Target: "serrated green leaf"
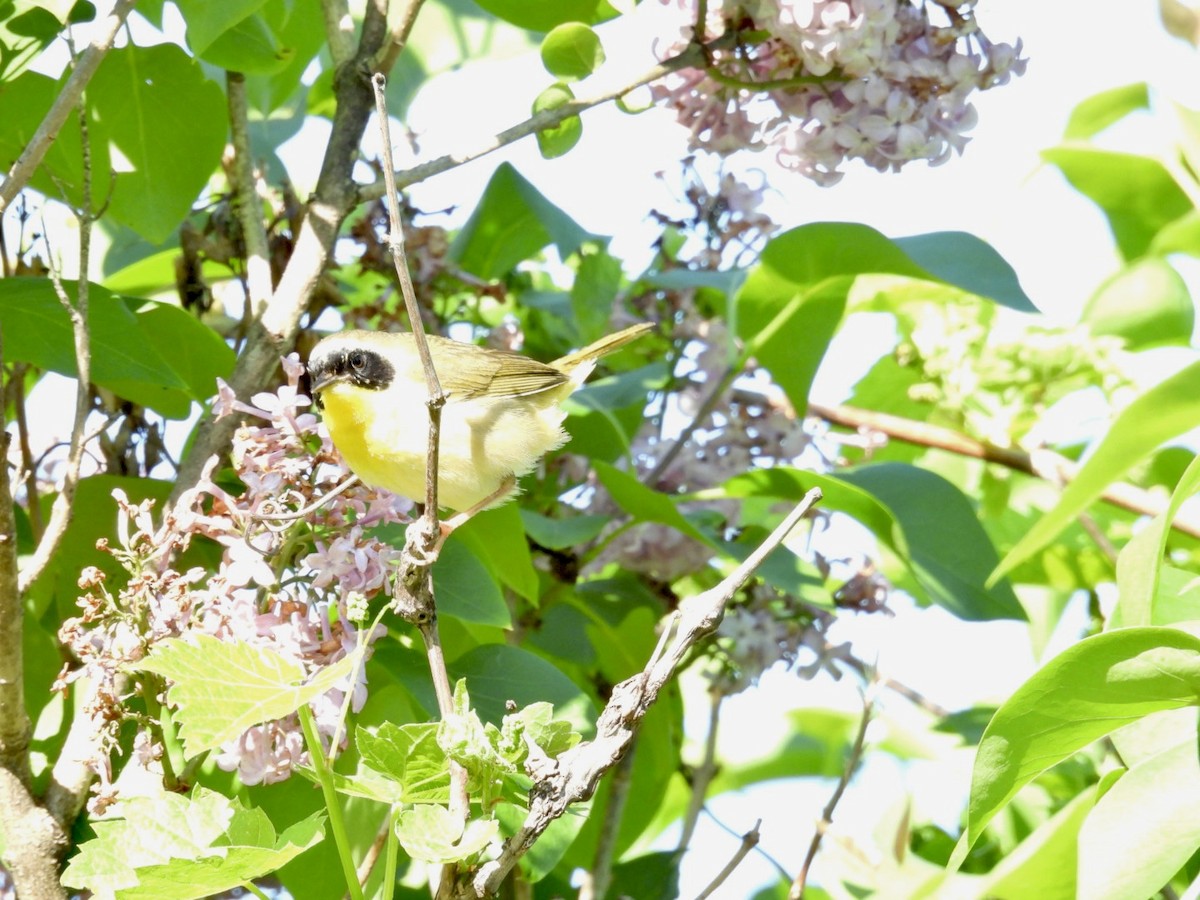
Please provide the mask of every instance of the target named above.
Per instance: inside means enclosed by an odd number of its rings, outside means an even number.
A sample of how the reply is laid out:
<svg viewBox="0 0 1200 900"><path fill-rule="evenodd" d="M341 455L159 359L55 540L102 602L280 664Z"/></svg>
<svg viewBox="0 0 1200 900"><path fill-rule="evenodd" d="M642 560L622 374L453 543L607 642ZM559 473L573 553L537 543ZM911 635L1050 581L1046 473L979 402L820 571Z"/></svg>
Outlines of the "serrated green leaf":
<svg viewBox="0 0 1200 900"><path fill-rule="evenodd" d="M1146 82L1139 82L1110 89L1094 95L1078 103L1072 111L1063 134L1064 140L1078 140L1090 138L1135 111L1149 108L1149 92Z"/></svg>
<svg viewBox="0 0 1200 900"><path fill-rule="evenodd" d="M1160 162L1150 157L1104 150L1087 146L1065 145L1043 151L1042 158L1059 168L1073 187L1098 205L1106 217L1123 258L1130 261L1139 258L1147 252L1156 234L1169 223L1192 210L1191 201Z"/></svg>
<svg viewBox="0 0 1200 900"><path fill-rule="evenodd" d="M226 140L226 104L221 88L205 77L199 63L173 43L144 47L130 46L109 52L87 88L90 103L112 142L133 168L131 172L115 166L108 214L155 244L163 243L184 219L219 164ZM217 10L222 18L231 15L224 4L202 4Z"/></svg>
<svg viewBox="0 0 1200 900"><path fill-rule="evenodd" d="M1186 432L1200 423L1200 397L1195 388L1200 375L1200 363L1194 363L1136 397L1118 416L1105 436L1090 454L1064 491L1055 507L1046 513L1006 555L992 576L993 580L1009 572L1047 545L1100 495L1106 487L1164 443Z"/></svg>
<svg viewBox="0 0 1200 900"><path fill-rule="evenodd" d="M553 28L542 41L541 56L543 64L549 73L557 78L565 80L576 80L585 78L604 62L605 54L599 37L593 29L580 22L567 22Z"/></svg>
<svg viewBox="0 0 1200 900"><path fill-rule="evenodd" d="M412 723L401 725L384 722L374 734L360 727L356 733L356 744L364 765L388 778L399 787L399 801L407 803L447 803L449 799L449 773L447 756L437 742L438 723Z"/></svg>
<svg viewBox="0 0 1200 900"><path fill-rule="evenodd" d="M1145 258L1123 269L1103 283L1085 305L1081 318L1095 335L1114 335L1124 338L1128 349L1140 349L1167 344L1186 345L1190 343L1195 320L1195 308L1186 283L1176 270L1165 261L1155 258Z"/></svg>
<svg viewBox="0 0 1200 900"><path fill-rule="evenodd" d="M1106 900L1140 900L1152 896L1178 872L1200 847L1200 820L1193 814L1200 804L1200 766L1194 729L1188 741L1168 748L1128 770L1096 804L1079 833L1079 876L1078 896Z"/></svg>
<svg viewBox="0 0 1200 900"><path fill-rule="evenodd" d="M190 640L170 639L159 643L137 667L141 670L157 673L171 680L167 697L175 707L186 757L190 758L238 738L248 727L286 717L348 676L359 662L359 653L351 654L308 679L302 665L268 648L243 642L223 641L201 633Z"/></svg>
<svg viewBox="0 0 1200 900"><path fill-rule="evenodd" d="M1004 702L990 723L979 746L973 773L966 833L957 853L961 856L989 822L1025 784L1044 771L1117 728L1157 711L1200 704L1200 639L1178 629L1162 627L1120 629L1084 639L1047 663Z"/></svg>
<svg viewBox="0 0 1200 900"><path fill-rule="evenodd" d="M460 816L452 816L446 808L435 805L422 805L403 811L397 819L396 833L402 847L412 859L430 863L444 864L469 859L484 849L499 834L499 823L495 820L474 819L464 824Z"/></svg>
<svg viewBox="0 0 1200 900"><path fill-rule="evenodd" d="M279 837L262 810L245 808L238 802L199 787L192 798L172 793L133 797L120 803L117 816L91 820L96 837L83 843L63 874L64 884L93 891L97 897L124 900L149 900L168 896L181 900L192 900L211 896L271 873L321 840L324 816L316 813L285 830Z"/></svg>

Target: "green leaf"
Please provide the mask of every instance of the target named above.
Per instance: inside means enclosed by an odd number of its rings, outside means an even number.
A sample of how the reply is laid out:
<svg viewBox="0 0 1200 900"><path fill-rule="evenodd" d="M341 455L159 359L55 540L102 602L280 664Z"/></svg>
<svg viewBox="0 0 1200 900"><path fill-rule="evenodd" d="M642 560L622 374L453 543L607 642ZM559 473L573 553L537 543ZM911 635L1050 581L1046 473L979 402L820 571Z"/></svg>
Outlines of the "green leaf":
<svg viewBox="0 0 1200 900"><path fill-rule="evenodd" d="M278 834L261 809L246 809L240 803L199 787L191 799L171 792L122 800L115 816L91 821L96 837L81 843L78 854L72 857L63 876L63 884L92 891L98 896L132 900L168 897L191 900L219 894L273 872L323 839L323 814L314 814Z"/></svg>
<svg viewBox="0 0 1200 900"><path fill-rule="evenodd" d="M451 246L449 256L467 271L483 279L500 278L518 263L531 258L552 242L563 259L573 253L586 241L594 238L558 207L548 200L510 164L504 163L497 167L479 203Z"/></svg>
<svg viewBox="0 0 1200 900"><path fill-rule="evenodd" d="M1097 204L1106 216L1122 256L1127 260L1137 259L1147 252L1156 234L1165 226L1192 209L1190 200L1161 163L1149 157L1103 150L1083 146L1066 145L1042 151L1042 157L1060 169L1072 186Z"/></svg>
<svg viewBox="0 0 1200 900"><path fill-rule="evenodd" d="M216 378L230 378L237 357L230 346L213 330L179 307L164 303L140 301L135 311L138 328L146 337L151 347L169 348L169 365L185 384L191 397L198 401L205 401L217 392Z"/></svg>
<svg viewBox="0 0 1200 900"><path fill-rule="evenodd" d="M384 721L374 734L360 727L356 731L355 745L361 755L364 765L390 779L400 786L399 803L447 803L449 799L449 774L447 756L437 743L438 723L427 723L398 725Z"/></svg>
<svg viewBox="0 0 1200 900"><path fill-rule="evenodd" d="M249 75L273 75L286 69L294 58L295 50L282 44L262 16L251 14L218 36L203 52L198 54L203 60L223 69L240 72Z"/></svg>
<svg viewBox="0 0 1200 900"><path fill-rule="evenodd" d="M477 558L483 562L502 584L532 603L537 603L539 596L539 581L524 533L517 504L509 504L474 516L467 523L457 529L451 541L460 540L472 550Z"/></svg>
<svg viewBox="0 0 1200 900"><path fill-rule="evenodd" d="M1162 227L1155 235L1150 245L1148 253L1157 256L1167 256L1174 253L1182 253L1200 258L1200 210L1193 209Z"/></svg>
<svg viewBox="0 0 1200 900"><path fill-rule="evenodd" d="M461 816L452 815L446 808L434 805L420 805L402 812L398 818L396 833L402 847L412 859L429 863L445 864L468 859L483 850L498 835L499 823L494 820L474 819L464 823Z"/></svg>
<svg viewBox="0 0 1200 900"><path fill-rule="evenodd" d="M1127 626L1142 626L1154 624L1171 624L1155 615L1159 590L1159 584L1171 524L1181 505L1200 489L1200 457L1196 457L1180 477L1167 509L1133 537L1121 551L1117 561L1118 602L1106 626L1111 629ZM1191 618L1200 618L1200 614L1193 614Z"/></svg>
<svg viewBox="0 0 1200 900"><path fill-rule="evenodd" d="M227 111L222 89L204 76L200 64L172 43L146 47L130 46L109 52L88 86L88 97L111 141L134 169L130 172L115 164L109 214L156 245L165 241L182 221L219 164L225 144ZM205 4L223 18L232 15L225 4Z"/></svg>
<svg viewBox="0 0 1200 900"><path fill-rule="evenodd" d="M0 120L5 124L0 130L0 165L7 172L28 145L62 87L58 81L36 72L24 72L10 81L0 81ZM30 181L32 187L50 197L64 197L73 204L80 204L82 183L80 130L76 121L72 119L58 134L47 150L41 164L35 171ZM93 150L93 168L108 167L104 129L98 125L91 132ZM98 207L103 201L107 191L107 179L94 179L101 184L93 186L93 202Z"/></svg>
<svg viewBox="0 0 1200 900"><path fill-rule="evenodd" d="M581 118L577 115L572 115L550 127L539 129L535 134L541 156L547 160L557 158L569 152L581 140L583 127ZM531 112L535 114L565 106L575 99L574 94L566 84L556 83L543 91L535 98Z"/></svg>
<svg viewBox="0 0 1200 900"><path fill-rule="evenodd" d="M921 584L934 601L968 622L1003 618L1024 619L1025 614L1010 586L1005 582L988 587L987 580L999 557L967 498L955 485L935 473L901 463L886 463L862 467L843 474L841 480L870 492L888 509L905 538L909 563Z"/></svg>
<svg viewBox="0 0 1200 900"><path fill-rule="evenodd" d="M595 24L611 18L617 13L606 0L478 0L478 5L499 18L521 28L542 32L546 32L563 23L576 22Z"/></svg>
<svg viewBox="0 0 1200 900"><path fill-rule="evenodd" d="M520 708L541 700L554 705L556 719L566 720L578 731L591 730L595 715L591 701L566 675L540 657L520 648L506 645L491 644L478 646L457 659L449 666L452 679L466 678L474 708L484 721L497 725L503 721L510 700Z"/></svg>
<svg viewBox="0 0 1200 900"><path fill-rule="evenodd" d="M1037 313L1037 309L1020 285L1015 271L992 247L975 236L962 232L940 232L896 239L895 243L916 263L938 280L1021 312Z"/></svg>
<svg viewBox="0 0 1200 900"><path fill-rule="evenodd" d="M550 74L561 80L576 80L585 78L604 62L605 54L599 37L593 29L580 22L567 22L552 29L542 41L541 56L543 64Z"/></svg>
<svg viewBox="0 0 1200 900"><path fill-rule="evenodd" d="M577 328L577 343L588 344L603 337L607 332L614 302L622 283L622 270L621 261L611 255L603 248L583 249L580 254L570 294L570 300Z"/></svg>
<svg viewBox="0 0 1200 900"><path fill-rule="evenodd" d="M1200 375L1200 363L1194 363L1135 398L1117 417L1108 433L1090 455L1063 492L1058 502L1006 555L992 576L993 580L1002 576L1046 546L1102 493L1104 489L1159 446L1193 428L1200 420L1200 397L1195 388Z"/></svg>
<svg viewBox="0 0 1200 900"><path fill-rule="evenodd" d="M190 412L191 404L186 392L188 385L159 352L153 334L141 330L141 322L123 302L96 284L89 285L89 330L92 382L135 402L155 409L170 417L183 418ZM48 278L17 277L0 280L0 328L4 335L4 356L71 377L77 376L73 333L69 318ZM75 282L62 282L68 296L74 298L77 288ZM215 384L210 383L202 396L214 394Z"/></svg>
<svg viewBox="0 0 1200 900"><path fill-rule="evenodd" d="M1095 335L1114 335L1124 338L1127 349L1137 349L1166 344L1186 345L1190 342L1194 325L1195 308L1186 283L1174 268L1162 259L1145 258L1123 269L1107 280L1090 298L1081 317Z"/></svg>
<svg viewBox="0 0 1200 900"><path fill-rule="evenodd" d="M204 51L219 37L259 10L267 0L224 0L220 3L213 3L206 0L177 0L176 4L187 23L187 38L189 47L198 55L203 55Z"/></svg>
<svg viewBox="0 0 1200 900"><path fill-rule="evenodd" d="M707 543L705 536L683 516L670 497L643 485L632 475L601 461L593 461L593 466L601 482L618 505L638 521L650 521L668 525L685 535L699 541Z"/></svg>
<svg viewBox="0 0 1200 900"><path fill-rule="evenodd" d="M738 334L746 343L746 353L767 368L796 408L806 408L813 379L844 313L847 294L852 282L847 278L833 278L809 289L777 277L765 260L751 271L736 300Z"/></svg>
<svg viewBox="0 0 1200 900"><path fill-rule="evenodd" d="M159 674L171 680L167 700L175 706L186 757L190 758L238 738L248 727L286 717L348 676L359 662L359 653L351 654L308 679L302 665L269 648L242 642L223 641L200 633L189 640L171 638L158 644L137 668Z"/></svg>
<svg viewBox="0 0 1200 900"><path fill-rule="evenodd" d="M1063 136L1065 140L1080 140L1092 137L1136 110L1149 109L1149 91L1145 81L1109 89L1094 95L1077 104L1070 116Z"/></svg>
<svg viewBox="0 0 1200 900"><path fill-rule="evenodd" d="M1079 896L1104 900L1141 900L1155 895L1187 862L1200 846L1200 821L1194 813L1200 805L1200 767L1194 731L1190 740L1169 748L1130 769L1099 800L1079 833Z"/></svg>
<svg viewBox="0 0 1200 900"><path fill-rule="evenodd" d="M1078 843L1080 829L1093 807L1097 793L1096 787L1089 787L1077 795L1006 855L985 878L974 897L1036 897L1040 900L1074 900L1078 897L1097 896L1077 890Z"/></svg>
<svg viewBox="0 0 1200 900"><path fill-rule="evenodd" d="M456 617L464 621L504 628L512 626L511 614L498 586L488 569L462 540L451 539L445 544L439 557L433 568L433 582L439 613Z"/></svg>
<svg viewBox="0 0 1200 900"><path fill-rule="evenodd" d="M572 437L567 451L594 459L611 462L629 454L634 436L643 423L647 399L651 393L662 388L669 375L666 366L660 361L643 367L604 378L594 378L573 394L563 405L568 414L564 427Z"/></svg>
<svg viewBox="0 0 1200 900"><path fill-rule="evenodd" d="M606 515L572 515L556 518L551 518L528 509L520 509L520 515L526 532L532 540L542 547L551 550L561 550L580 546L594 539L612 519Z"/></svg>
<svg viewBox="0 0 1200 900"><path fill-rule="evenodd" d="M998 710L980 742L973 773L966 833L959 854L978 838L987 824L1031 779L1113 730L1153 712L1200 704L1200 639L1172 627L1124 628L1086 638L1057 656L1026 681Z"/></svg>
<svg viewBox="0 0 1200 900"><path fill-rule="evenodd" d="M789 711L785 715L789 725L784 739L773 746L757 745L755 755L746 759L724 759L720 771L710 785L709 797L732 790L740 790L750 785L771 780L809 776L831 778L841 777L845 769L846 757L861 719L860 714L824 709L809 708Z"/></svg>

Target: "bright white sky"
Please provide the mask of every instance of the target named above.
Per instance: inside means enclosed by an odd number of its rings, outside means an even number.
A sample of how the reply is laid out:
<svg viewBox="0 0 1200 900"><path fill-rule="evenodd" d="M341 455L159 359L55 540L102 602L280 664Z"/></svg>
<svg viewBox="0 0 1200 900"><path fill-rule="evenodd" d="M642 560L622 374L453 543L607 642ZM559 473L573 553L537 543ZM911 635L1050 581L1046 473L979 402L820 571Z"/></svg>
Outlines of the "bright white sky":
<svg viewBox="0 0 1200 900"><path fill-rule="evenodd" d="M852 166L841 185L822 189L786 172L771 171L767 211L784 227L820 220L862 221L891 236L943 230L966 230L992 243L1015 268L1035 304L1058 321L1069 321L1092 290L1114 270L1116 258L1104 219L1053 170L1039 167L1038 152L1056 143L1073 105L1103 89L1144 79L1192 107L1200 107L1200 73L1192 50L1161 31L1155 2L1099 4L1085 0L981 0L976 14L989 37L1000 42L1022 38L1029 65L1027 75L976 100L980 121L964 156L936 169L917 164L898 178ZM419 208L470 210L497 163L508 158L549 197L594 233L614 235L611 249L635 271L646 262L655 230L646 215L653 208L671 209L675 198L655 173L673 174L686 149L684 133L657 110L632 118L609 106L586 114L584 140L569 156L546 163L531 140L415 186L410 195ZM897 618L863 617L846 623L837 638L853 640L858 655L952 709L1004 696L1023 680L1035 666L1023 628L1015 623L967 625L935 609L918 612L901 601ZM420 134L424 159L463 147L525 118L536 86L550 83L535 56L475 65L437 81L415 102L407 125ZM953 830L965 798L971 758L963 754L956 772L881 762L862 771L842 803L835 832L866 840L872 822L912 791L915 822L930 818ZM710 807L732 830L745 832L762 816L762 847L794 873L831 785L793 782L718 798ZM722 751L730 758L770 744L786 710L821 705L857 710L859 701L851 684L804 683L785 673L771 673L758 692L727 704ZM694 853L683 874L682 897L694 896L737 848L736 840L702 819ZM601 28L611 69L594 77L613 83L652 64L648 49L629 22ZM820 400L838 402L865 367L862 348L843 354L834 346L816 388ZM323 128L306 129L287 157L301 195L314 179ZM763 859L752 854L718 896L746 898L775 875ZM1126 148L1151 152L1167 138L1151 128L1125 128L1120 133ZM745 168L770 167L767 157L745 159ZM887 711L902 714L903 702L890 702Z"/></svg>

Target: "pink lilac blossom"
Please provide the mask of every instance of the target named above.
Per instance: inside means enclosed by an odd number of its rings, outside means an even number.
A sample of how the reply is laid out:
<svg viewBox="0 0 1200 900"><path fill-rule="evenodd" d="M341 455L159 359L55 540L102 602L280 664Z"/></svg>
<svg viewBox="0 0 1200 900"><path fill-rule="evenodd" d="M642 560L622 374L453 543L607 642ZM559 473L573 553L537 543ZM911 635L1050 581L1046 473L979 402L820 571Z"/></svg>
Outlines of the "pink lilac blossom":
<svg viewBox="0 0 1200 900"><path fill-rule="evenodd" d="M104 757L94 765L105 786L120 723L126 714L120 702L127 688L124 667L143 658L157 640L196 632L269 648L314 672L341 659L358 645L363 600L391 593L390 569L401 552L368 533L373 526L405 521L410 502L359 484L333 498L300 522L274 522L269 516L311 504L348 475L298 385L303 368L294 354L282 362L287 382L274 392L259 393L245 404L222 382L214 406L218 415L241 414L248 420L235 431L230 459L244 490L236 494L213 481L211 465L178 513L156 525L150 501L134 505L118 491L118 546L104 546L130 575L125 586L110 592L104 571L89 567L80 577L82 616L66 621L60 634L82 664L59 679L63 686L86 675L99 685L92 715L103 740ZM223 769L236 770L246 785L284 780L307 755L295 716L255 726L223 748L216 761ZM356 674L312 703L318 731L327 744L346 732L339 725L346 694L351 693L350 709L358 711L366 700L365 676L361 666ZM197 534L220 545L223 554L215 573L196 567L180 574L170 566ZM296 555L297 541L307 541L313 552ZM355 616L347 615L347 600L353 600ZM369 645L381 630L363 637Z"/></svg>
<svg viewBox="0 0 1200 900"><path fill-rule="evenodd" d="M976 91L1001 85L1025 71L1020 44L993 43L979 28L970 3L919 3L903 0L710 0L704 35L695 36L696 0L659 0L672 11L670 38L656 47L662 60L684 51L697 36L706 43L707 66L674 71L651 87L655 100L672 108L691 134L691 146L725 154L744 149L773 149L780 164L826 186L839 181L845 161L857 158L878 171L896 171L917 158L936 166L963 149L977 117L969 98ZM930 10L941 11L946 23L934 24Z"/></svg>

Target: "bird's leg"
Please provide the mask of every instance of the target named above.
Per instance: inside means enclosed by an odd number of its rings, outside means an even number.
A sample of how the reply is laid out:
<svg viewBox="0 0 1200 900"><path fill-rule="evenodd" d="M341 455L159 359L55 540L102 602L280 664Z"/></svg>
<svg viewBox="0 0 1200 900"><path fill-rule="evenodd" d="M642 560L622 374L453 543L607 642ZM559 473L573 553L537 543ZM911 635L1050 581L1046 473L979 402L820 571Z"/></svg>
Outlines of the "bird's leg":
<svg viewBox="0 0 1200 900"><path fill-rule="evenodd" d="M423 516L410 526L406 535L405 550L415 558L423 563L431 565L438 557L445 542L454 531L463 525L476 514L486 509L512 491L516 482L515 476L508 475L498 489L467 509L439 522L435 533L428 526L430 520Z"/></svg>
<svg viewBox="0 0 1200 900"><path fill-rule="evenodd" d="M516 482L515 476L510 474L502 482L498 489L467 509L445 520L440 523L442 537L438 544L439 550L442 543L459 527L466 523L470 518L489 507L510 493L514 489Z"/></svg>

